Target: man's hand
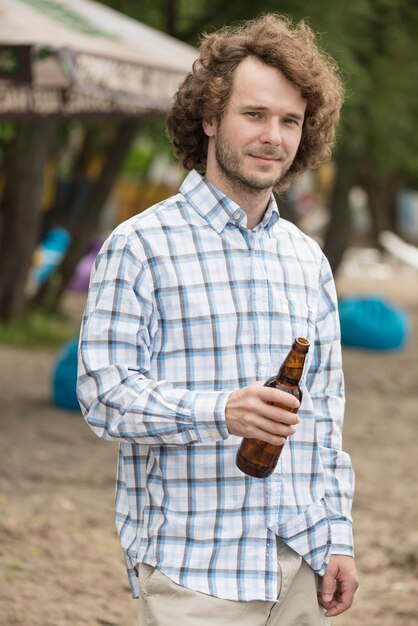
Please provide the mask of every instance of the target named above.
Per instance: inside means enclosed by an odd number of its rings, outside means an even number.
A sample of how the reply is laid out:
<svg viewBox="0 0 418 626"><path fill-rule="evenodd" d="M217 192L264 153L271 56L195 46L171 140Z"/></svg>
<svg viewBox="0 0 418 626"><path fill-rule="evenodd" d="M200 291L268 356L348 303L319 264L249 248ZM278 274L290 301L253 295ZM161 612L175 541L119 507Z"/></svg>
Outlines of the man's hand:
<svg viewBox="0 0 418 626"><path fill-rule="evenodd" d="M297 398L286 392L272 388L266 387L261 383L254 383L244 388L232 392L226 405L225 416L229 432L242 437L259 439L274 445L282 445L288 436L292 435L296 430L295 426L299 423L300 419L293 411L297 410L300 404Z"/></svg>
<svg viewBox="0 0 418 626"><path fill-rule="evenodd" d="M351 556L335 554L331 557L322 581L321 589L318 595L318 601L321 606L326 609L325 617L333 617L342 613L348 609L352 604L354 595L358 587L358 580L354 560Z"/></svg>

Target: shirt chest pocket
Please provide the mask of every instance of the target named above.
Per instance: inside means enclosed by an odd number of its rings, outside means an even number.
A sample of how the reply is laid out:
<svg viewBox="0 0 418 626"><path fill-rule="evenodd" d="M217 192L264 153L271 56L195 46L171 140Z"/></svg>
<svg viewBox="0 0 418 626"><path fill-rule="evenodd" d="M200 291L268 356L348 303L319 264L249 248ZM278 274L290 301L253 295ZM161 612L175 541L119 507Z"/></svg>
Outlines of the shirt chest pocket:
<svg viewBox="0 0 418 626"><path fill-rule="evenodd" d="M278 344L282 346L290 346L295 338L302 337L313 343L315 335L315 324L314 311L303 298L299 299L286 299L281 297L274 300L273 311L273 320L272 337L277 339Z"/></svg>

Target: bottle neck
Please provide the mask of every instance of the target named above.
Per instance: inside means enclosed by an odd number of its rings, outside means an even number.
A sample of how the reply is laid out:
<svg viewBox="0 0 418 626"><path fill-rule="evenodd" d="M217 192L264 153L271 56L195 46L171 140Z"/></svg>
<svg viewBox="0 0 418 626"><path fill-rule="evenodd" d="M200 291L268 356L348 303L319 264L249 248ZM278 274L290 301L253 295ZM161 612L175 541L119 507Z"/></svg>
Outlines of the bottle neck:
<svg viewBox="0 0 418 626"><path fill-rule="evenodd" d="M279 371L278 375L278 379L286 383L291 385L295 385L299 382L302 375L305 359L306 354L303 354L292 349L289 353L282 365Z"/></svg>

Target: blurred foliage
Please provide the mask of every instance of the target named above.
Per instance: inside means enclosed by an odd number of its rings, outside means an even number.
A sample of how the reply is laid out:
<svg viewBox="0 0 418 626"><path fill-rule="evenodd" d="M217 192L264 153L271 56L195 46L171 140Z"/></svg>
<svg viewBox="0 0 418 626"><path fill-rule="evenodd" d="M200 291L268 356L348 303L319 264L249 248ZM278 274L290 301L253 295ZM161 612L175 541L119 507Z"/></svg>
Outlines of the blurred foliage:
<svg viewBox="0 0 418 626"><path fill-rule="evenodd" d="M418 86L418 41L416 34L418 27L418 6L406 0L353 0L349 3L334 2L332 11L324 11L311 19L314 26L325 27L327 46L340 65L347 90L347 97L343 113L341 133L351 153L372 163L382 178L401 170L407 177L416 176L418 169L418 136L415 131L418 118L417 96ZM316 2L313 9L317 11L321 2Z"/></svg>
<svg viewBox="0 0 418 626"><path fill-rule="evenodd" d="M62 315L58 314L46 313L41 310L29 311L22 316L6 324L0 324L0 345L4 345L22 348L48 348L55 349L60 347L69 340L73 339L77 330L72 322Z"/></svg>
<svg viewBox="0 0 418 626"><path fill-rule="evenodd" d="M3 172L6 158L7 149L13 140L15 133L15 129L14 124L8 121L1 120L0 123L0 177ZM2 186L2 182L0 179L0 198L1 196Z"/></svg>
<svg viewBox="0 0 418 626"><path fill-rule="evenodd" d="M1 120L0 123L0 145L7 144L13 139L14 133L14 126L11 122L3 120Z"/></svg>
<svg viewBox="0 0 418 626"><path fill-rule="evenodd" d="M338 0L331 3L327 0L280 0L259 0L256 10L252 0L231 0L227 4L222 0L146 0L139 3L135 0L100 0L105 4L158 29L163 30L193 45L197 44L201 32L216 29L224 24L251 18L270 11L283 13L296 20L305 19L321 37L323 46L338 62L346 88L346 98L340 130L340 141L357 160L360 168L365 160L383 177L402 171L406 178L418 185L418 74L418 4L407 0Z"/></svg>
<svg viewBox="0 0 418 626"><path fill-rule="evenodd" d="M170 160L174 162L175 160L171 147L165 133L165 120L157 119L149 119L146 123L141 126L141 131L128 154L122 169L124 173L134 176L141 181L146 180L149 170L156 155L165 155Z"/></svg>
<svg viewBox="0 0 418 626"><path fill-rule="evenodd" d="M110 141L118 129L117 123L106 120L91 121L67 120L61 124L55 152L57 156L57 175L62 181L74 177L74 173L81 168L88 178L94 178L98 175L102 162ZM165 135L165 120L149 118L141 127L141 131L125 160L122 171L129 174L135 174L140 181L146 178L151 162L155 154L163 154L174 161L171 147ZM83 162L77 165L77 159L80 160L81 153L83 153ZM0 150L1 148L1 135L0 137Z"/></svg>

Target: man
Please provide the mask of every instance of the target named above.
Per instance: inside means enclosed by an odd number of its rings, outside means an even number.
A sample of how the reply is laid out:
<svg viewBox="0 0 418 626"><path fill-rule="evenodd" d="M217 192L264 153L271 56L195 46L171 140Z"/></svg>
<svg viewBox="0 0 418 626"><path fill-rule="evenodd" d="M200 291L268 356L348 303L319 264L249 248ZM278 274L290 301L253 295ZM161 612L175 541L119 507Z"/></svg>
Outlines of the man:
<svg viewBox="0 0 418 626"><path fill-rule="evenodd" d="M139 597L139 623L162 626L220 624L299 626L324 624L350 606L357 584L353 555L350 513L354 478L348 455L342 451L343 383L335 290L329 266L317 244L280 217L272 191L285 189L302 172L329 157L342 100L342 88L333 64L316 46L312 31L303 23L296 26L276 15L268 15L235 28L226 28L203 39L198 61L177 92L167 125L177 154L189 172L178 194L120 225L103 245L92 277L80 342L79 400L87 422L101 438L120 441L116 520L134 595ZM312 344L305 368L302 404L288 394L261 384L277 370L295 337L306 337ZM278 445L286 441L278 466L268 479L246 477L235 465L235 456L242 437L253 437Z"/></svg>

